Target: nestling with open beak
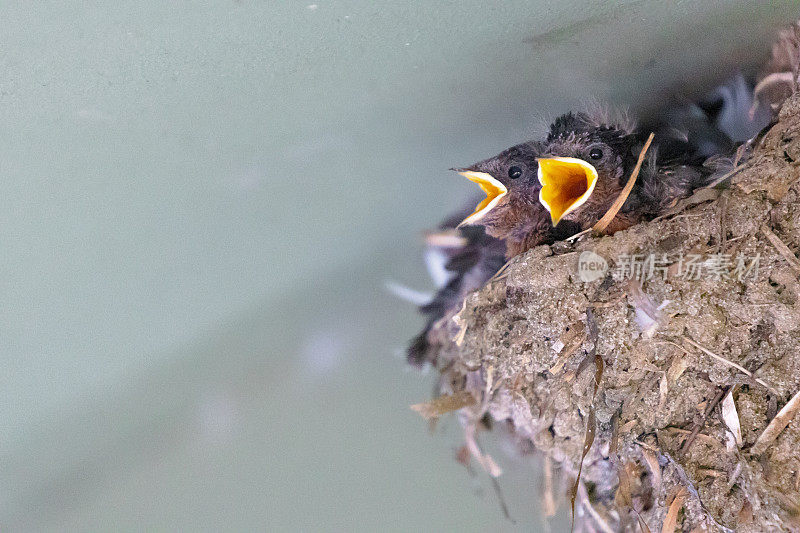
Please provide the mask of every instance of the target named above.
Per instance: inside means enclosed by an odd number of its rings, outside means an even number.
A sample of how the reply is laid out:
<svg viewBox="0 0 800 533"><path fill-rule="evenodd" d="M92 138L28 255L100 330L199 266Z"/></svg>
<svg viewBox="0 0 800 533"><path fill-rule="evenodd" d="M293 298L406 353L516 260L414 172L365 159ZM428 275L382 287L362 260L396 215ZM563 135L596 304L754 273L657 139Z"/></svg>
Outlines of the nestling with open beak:
<svg viewBox="0 0 800 533"><path fill-rule="evenodd" d="M634 167L648 132L641 132L622 121L600 122L586 113L570 113L555 119L545 140L518 145L491 158L459 170L464 176L478 184L488 196L461 225L483 225L487 234L506 241L506 256L510 258L534 246L563 238L594 225L608 210L621 192ZM693 190L708 183L713 169L703 166L704 157L686 137L657 133L631 194L607 230L613 232L624 229L641 220L657 216L680 199L690 195Z"/></svg>
<svg viewBox="0 0 800 533"><path fill-rule="evenodd" d="M800 68L800 21L781 33L770 60L753 89L740 74L713 90L706 101L664 108L651 125L637 129L626 116L612 117L605 109L595 113L569 113L553 121L545 140L525 142L466 168L454 169L480 186L487 197L459 224L461 241L448 252L450 259L444 268L453 274L429 304L420 308L427 316L426 327L408 349L408 361L418 364L436 360L429 333L433 325L456 311L467 294L487 282L505 261L537 245L551 243L594 226L616 201L632 173L650 131L655 133L655 140L648 150L636 182L621 209L604 231L614 232L659 215L698 188L730 175L725 165L736 165L746 153L746 149L777 114L787 97L797 92ZM455 223L445 225L452 236Z"/></svg>
<svg viewBox="0 0 800 533"><path fill-rule="evenodd" d="M433 247L447 259L443 267L449 275L443 281L433 299L418 308L426 318L426 324L421 333L413 339L407 351L407 361L419 367L428 360L429 342L428 333L435 323L444 317L452 309L458 306L467 294L482 287L504 264L506 247L503 241L487 235L482 226L466 226L456 229L456 225L470 211L465 211L447 220L440 226L439 231L427 237L429 252Z"/></svg>
<svg viewBox="0 0 800 533"><path fill-rule="evenodd" d="M429 332L433 325L455 309L468 293L481 287L507 259L522 253L535 246L563 239L595 224L606 212L619 195L633 169L648 132L637 131L627 120L611 120L605 114L598 117L583 113L570 113L555 119L544 141L529 141L510 148L493 157L457 171L480 186L486 197L459 225L464 243L450 252L450 260L446 267L454 276L421 311L427 316L426 326L409 347L407 355L410 362L417 365L432 360ZM649 150L635 186L621 210L606 230L611 232L626 228L640 220L657 216L676 202L712 179L712 169L703 166L710 139L666 125L656 129L656 140ZM722 134L706 123L701 130ZM451 232L455 224L445 224Z"/></svg>

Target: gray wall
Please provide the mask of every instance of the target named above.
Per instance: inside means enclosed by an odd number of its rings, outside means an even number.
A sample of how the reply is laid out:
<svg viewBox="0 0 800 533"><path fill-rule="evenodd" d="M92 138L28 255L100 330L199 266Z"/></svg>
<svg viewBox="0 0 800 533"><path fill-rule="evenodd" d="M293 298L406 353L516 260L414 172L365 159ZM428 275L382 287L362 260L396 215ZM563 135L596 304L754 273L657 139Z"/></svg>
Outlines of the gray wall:
<svg viewBox="0 0 800 533"><path fill-rule="evenodd" d="M484 475L473 479L452 458L459 439L455 420L446 421L433 436L407 405L428 398L433 378L407 370L399 353L420 323L412 307L384 294L387 278L430 290L419 256L421 232L472 193L470 185L445 169L484 157L536 133L548 118L592 96L645 108L676 89L688 94L738 65L763 59L775 26L798 16L797 2L591 2L371 1L229 2L8 2L0 15L0 298L0 344L4 371L0 375L0 528L17 530L206 529L468 529L508 528ZM521 525L538 524L536 481L517 472L505 481L513 514ZM515 471L518 460L496 451L506 466Z"/></svg>

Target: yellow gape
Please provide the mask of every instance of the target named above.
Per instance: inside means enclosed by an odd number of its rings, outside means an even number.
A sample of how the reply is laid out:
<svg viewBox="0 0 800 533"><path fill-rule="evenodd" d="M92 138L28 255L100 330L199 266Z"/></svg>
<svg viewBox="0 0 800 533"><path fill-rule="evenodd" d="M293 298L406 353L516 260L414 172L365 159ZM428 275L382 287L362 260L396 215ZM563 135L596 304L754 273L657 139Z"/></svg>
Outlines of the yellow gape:
<svg viewBox="0 0 800 533"><path fill-rule="evenodd" d="M593 192L598 176L595 167L587 162L576 158L560 157L538 159L538 179L542 186L539 196L539 202L549 211L554 227L567 214L573 211L586 202Z"/></svg>
<svg viewBox="0 0 800 533"><path fill-rule="evenodd" d="M459 172L471 181L476 182L487 195L485 199L479 203L474 212L460 223L459 226L472 224L477 222L487 214L490 210L494 208L507 193L507 189L503 184L487 173L471 171Z"/></svg>

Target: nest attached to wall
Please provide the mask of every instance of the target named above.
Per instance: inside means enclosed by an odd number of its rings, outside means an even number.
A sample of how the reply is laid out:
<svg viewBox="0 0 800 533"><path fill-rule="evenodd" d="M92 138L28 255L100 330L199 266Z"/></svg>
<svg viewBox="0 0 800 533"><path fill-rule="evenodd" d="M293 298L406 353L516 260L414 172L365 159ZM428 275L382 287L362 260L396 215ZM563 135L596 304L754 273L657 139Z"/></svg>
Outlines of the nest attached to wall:
<svg viewBox="0 0 800 533"><path fill-rule="evenodd" d="M458 410L465 425L468 451L493 477L500 474L499 468L473 441L487 417L507 426L522 449L537 450L545 456L546 470L556 469L571 480L576 522L598 531L675 530L800 531L800 416L794 416L800 405L800 99L794 96L783 105L777 124L758 142L746 163L735 169L729 189L704 189L670 215L606 237L583 236L576 242L537 247L518 257L482 289L468 296L461 310L439 322L430 335L438 342L439 398L415 407L428 417ZM580 260L606 261L608 270L594 280L578 267Z"/></svg>

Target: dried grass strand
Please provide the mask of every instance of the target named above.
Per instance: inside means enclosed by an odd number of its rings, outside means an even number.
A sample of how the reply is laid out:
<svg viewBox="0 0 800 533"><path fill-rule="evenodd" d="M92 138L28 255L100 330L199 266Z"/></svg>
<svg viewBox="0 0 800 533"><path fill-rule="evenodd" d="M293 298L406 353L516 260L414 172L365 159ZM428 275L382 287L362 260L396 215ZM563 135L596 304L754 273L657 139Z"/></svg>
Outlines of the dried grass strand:
<svg viewBox="0 0 800 533"><path fill-rule="evenodd" d="M765 452L767 448L778 436L782 432L792 419L800 408L800 391L798 391L777 414L770 422L758 438L751 449L751 453L755 455L760 455Z"/></svg>
<svg viewBox="0 0 800 533"><path fill-rule="evenodd" d="M438 418L443 415L477 403L475 397L467 391L461 391L451 395L443 395L427 402L411 405L410 408L418 413L427 420Z"/></svg>
<svg viewBox="0 0 800 533"><path fill-rule="evenodd" d="M680 510L683 506L688 496L688 491L683 487L681 487L670 505L662 526L661 533L672 533L676 531L678 514Z"/></svg>
<svg viewBox="0 0 800 533"><path fill-rule="evenodd" d="M640 153L635 167L631 175L623 189L613 204L605 214L592 228L596 232L601 233L605 230L617 214L628 197L633 187L640 172L646 153L650 146L654 138L654 133L651 132Z"/></svg>
<svg viewBox="0 0 800 533"><path fill-rule="evenodd" d="M760 228L761 231L767 238L779 254L786 259L792 269L800 275L800 262L791 250L770 228L763 224Z"/></svg>
<svg viewBox="0 0 800 533"><path fill-rule="evenodd" d="M764 381L762 379L754 377L753 373L742 366L714 353L697 343L684 334L681 338L707 355L728 366L735 368L766 388L772 392L777 392L774 388Z"/></svg>

